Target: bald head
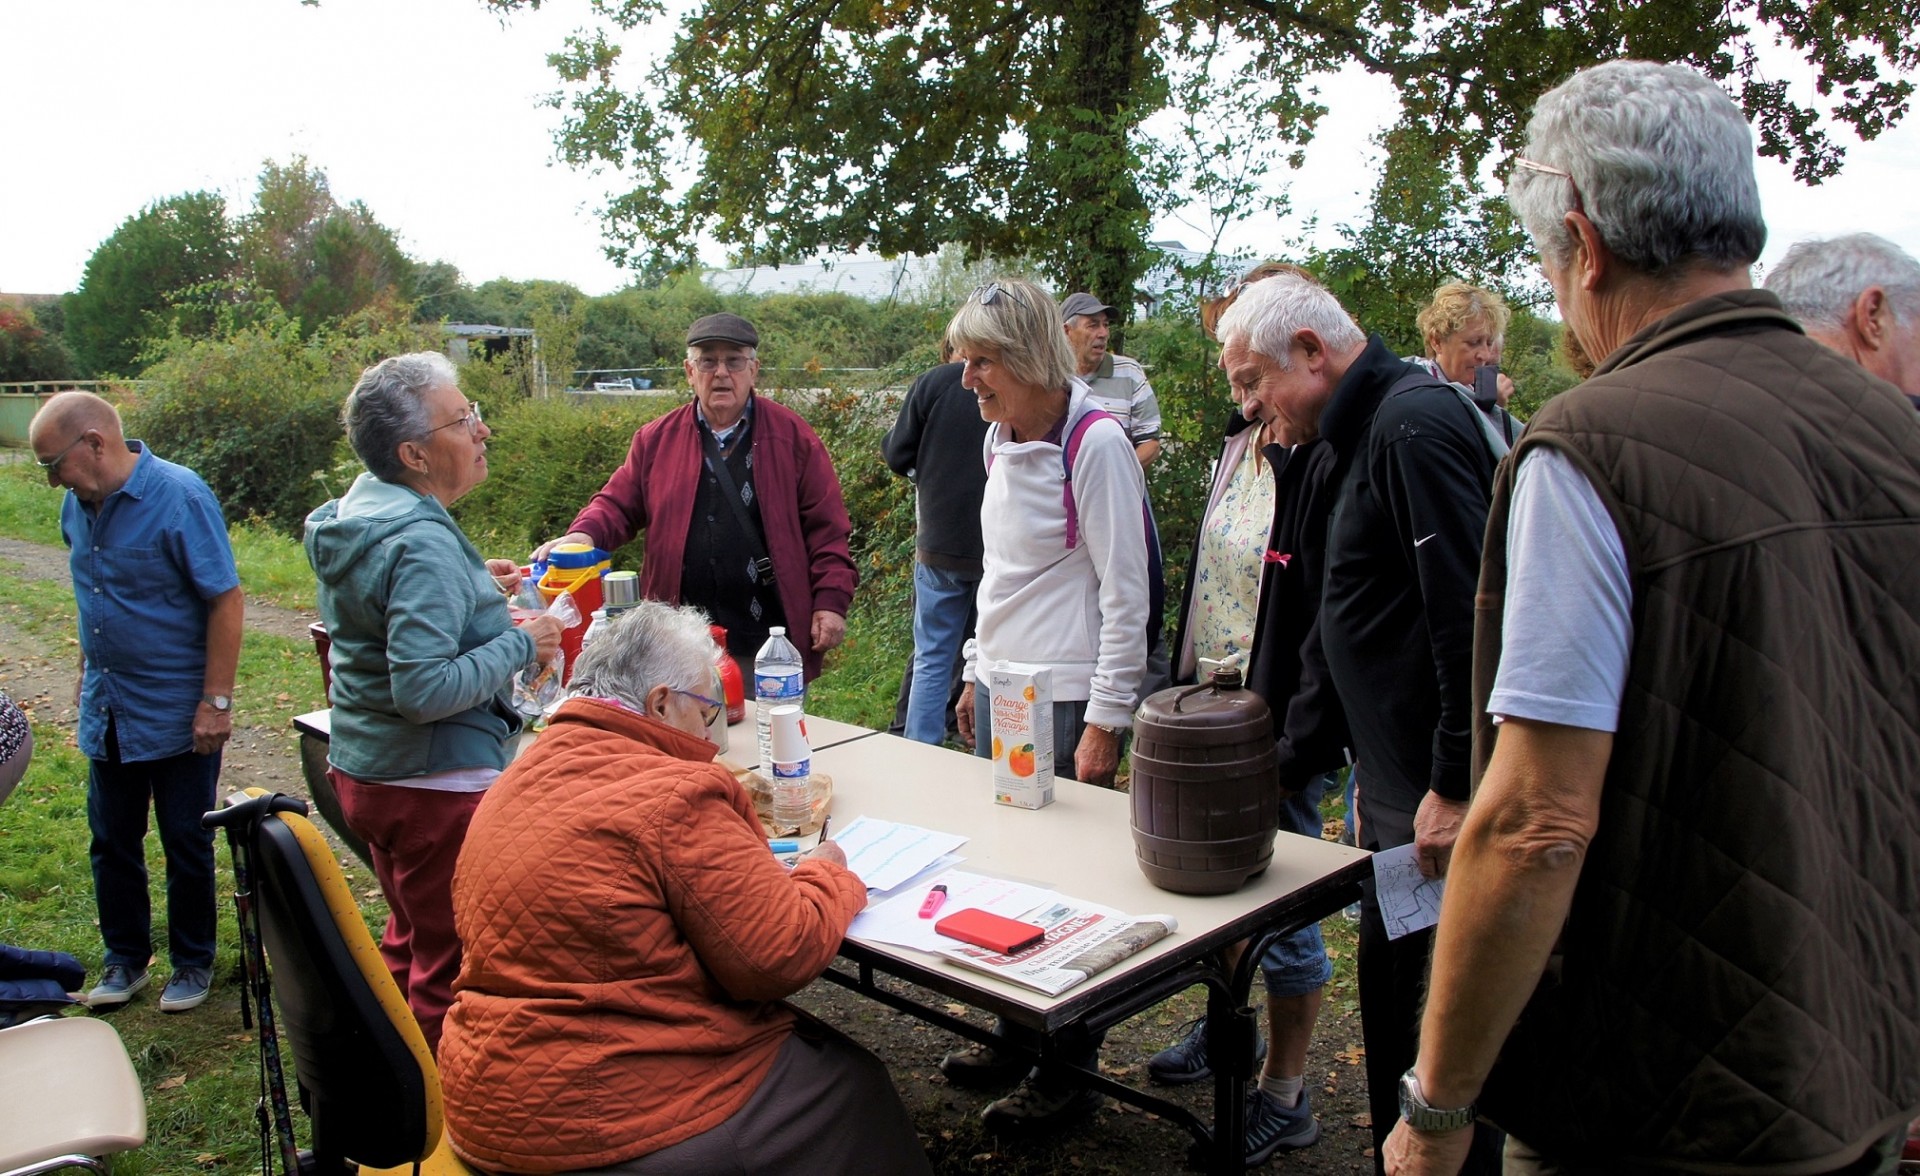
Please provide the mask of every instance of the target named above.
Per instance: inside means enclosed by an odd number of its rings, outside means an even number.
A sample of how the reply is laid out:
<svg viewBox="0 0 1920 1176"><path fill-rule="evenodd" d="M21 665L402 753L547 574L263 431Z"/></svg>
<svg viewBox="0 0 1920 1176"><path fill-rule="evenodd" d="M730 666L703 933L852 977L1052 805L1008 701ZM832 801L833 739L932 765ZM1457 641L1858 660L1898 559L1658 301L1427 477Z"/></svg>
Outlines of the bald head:
<svg viewBox="0 0 1920 1176"><path fill-rule="evenodd" d="M127 483L139 457L127 446L119 416L113 405L91 392L65 391L49 399L37 412L29 428L29 443L51 486L65 487L89 507L96 507Z"/></svg>
<svg viewBox="0 0 1920 1176"><path fill-rule="evenodd" d="M78 390L71 390L57 394L44 403L32 420L29 431L30 441L37 441L45 433L49 439L60 436L77 437L88 430L98 430L104 439L117 442L124 440L120 418L113 405L94 393Z"/></svg>

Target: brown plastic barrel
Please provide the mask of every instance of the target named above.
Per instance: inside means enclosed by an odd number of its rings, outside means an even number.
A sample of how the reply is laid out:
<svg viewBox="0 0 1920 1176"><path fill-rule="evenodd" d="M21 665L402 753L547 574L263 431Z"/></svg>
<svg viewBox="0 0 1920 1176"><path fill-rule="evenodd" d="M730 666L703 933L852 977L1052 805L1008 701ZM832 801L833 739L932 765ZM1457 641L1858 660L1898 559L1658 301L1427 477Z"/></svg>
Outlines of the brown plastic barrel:
<svg viewBox="0 0 1920 1176"><path fill-rule="evenodd" d="M1269 866L1280 821L1277 757L1269 708L1261 697L1242 688L1238 670L1222 669L1207 684L1156 692L1141 705L1134 718L1131 785L1132 828L1138 863L1148 879L1157 887L1184 894L1214 894L1234 892Z"/></svg>

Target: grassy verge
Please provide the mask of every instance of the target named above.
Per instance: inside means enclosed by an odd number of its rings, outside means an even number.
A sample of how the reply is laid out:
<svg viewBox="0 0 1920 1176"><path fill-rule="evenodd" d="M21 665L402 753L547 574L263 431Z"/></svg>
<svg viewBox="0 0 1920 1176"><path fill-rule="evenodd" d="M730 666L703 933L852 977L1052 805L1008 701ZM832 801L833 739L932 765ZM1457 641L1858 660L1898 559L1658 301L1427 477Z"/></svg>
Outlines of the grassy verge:
<svg viewBox="0 0 1920 1176"><path fill-rule="evenodd" d="M236 928L229 899L233 891L228 854L217 849L218 893L222 896L214 996L191 1014L170 1017L157 1012L157 991L167 975L164 957L156 962L151 988L127 1007L106 1015L123 1039L140 1075L148 1105L149 1139L144 1148L116 1159L113 1171L125 1176L198 1172L239 1174L258 1170L253 1112L258 1081L256 1033L241 1026ZM0 819L0 942L71 952L98 978L101 953L88 860L87 765L68 728L36 722L33 764ZM288 721L293 713L322 705L310 646L251 631L244 640L236 693L236 737L267 747L284 740L285 770L277 767L253 779L226 772L223 789L261 783L272 787L282 771L298 772ZM72 656L73 602L65 584L14 579L0 610L12 638L4 660L12 667L44 659L62 663ZM165 912L160 883L165 867L156 838L148 838L148 869L154 878L156 943L165 943ZM371 921L385 918L372 878L358 868L350 875L358 892L375 897L365 908Z"/></svg>

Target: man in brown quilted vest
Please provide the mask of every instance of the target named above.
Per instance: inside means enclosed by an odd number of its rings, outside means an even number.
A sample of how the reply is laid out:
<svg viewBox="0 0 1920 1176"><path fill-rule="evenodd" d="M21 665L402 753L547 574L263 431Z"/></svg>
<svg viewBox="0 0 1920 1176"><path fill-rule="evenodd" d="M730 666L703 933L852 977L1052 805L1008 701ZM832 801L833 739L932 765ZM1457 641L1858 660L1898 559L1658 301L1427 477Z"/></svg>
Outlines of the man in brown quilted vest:
<svg viewBox="0 0 1920 1176"><path fill-rule="evenodd" d="M1583 71L1540 99L1508 195L1539 251L1568 328L1600 363L1592 379L1544 406L1499 472L1487 534L1476 630L1476 792L1451 859L1417 1061L1401 1082L1402 1117L1386 1147L1391 1173L1452 1172L1478 1113L1508 1131L1507 1173L1887 1173L1920 1095L1920 602L1920 418L1897 389L1811 339L1747 275L1764 242L1749 126L1723 91L1686 67L1617 61Z"/></svg>

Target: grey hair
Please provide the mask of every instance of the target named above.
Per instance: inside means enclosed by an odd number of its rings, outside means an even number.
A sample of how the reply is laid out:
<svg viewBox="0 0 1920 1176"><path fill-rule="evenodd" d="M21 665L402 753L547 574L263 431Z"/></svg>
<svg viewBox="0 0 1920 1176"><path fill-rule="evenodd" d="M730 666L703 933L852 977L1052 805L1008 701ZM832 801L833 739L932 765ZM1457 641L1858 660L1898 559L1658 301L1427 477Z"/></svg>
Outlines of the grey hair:
<svg viewBox="0 0 1920 1176"><path fill-rule="evenodd" d="M1064 389L1077 370L1077 363L1062 327L1058 305L1042 287L1023 279L1001 276L990 282L1000 288L990 303L983 303L975 293L962 304L947 326L944 339L958 355L971 356L990 352L1021 383L1051 390Z"/></svg>
<svg viewBox="0 0 1920 1176"><path fill-rule="evenodd" d="M1764 287L1778 296L1787 312L1810 328L1826 331L1843 330L1854 300L1866 289L1877 285L1886 291L1890 308L1900 323L1911 324L1920 313L1920 263L1892 242L1880 236L1863 232L1824 240L1812 239L1795 243L1765 277Z"/></svg>
<svg viewBox="0 0 1920 1176"><path fill-rule="evenodd" d="M1582 70L1541 97L1528 124L1523 158L1570 174L1571 178L1518 166L1507 182L1508 199L1544 259L1556 266L1565 265L1574 245L1563 218L1578 205L1613 255L1630 269L1657 276L1679 263L1703 262L1725 272L1752 265L1764 248L1766 232L1756 180L1751 128L1730 97L1704 75L1681 65L1621 59Z"/></svg>
<svg viewBox="0 0 1920 1176"><path fill-rule="evenodd" d="M657 686L705 694L709 693L716 648L710 633L708 616L694 606L677 606L655 601L643 601L608 622L602 634L591 644L576 663L570 683L571 695L612 699L643 711L647 694Z"/></svg>
<svg viewBox="0 0 1920 1176"><path fill-rule="evenodd" d="M431 389L443 385L458 388L458 373L449 359L440 352L417 352L388 358L364 370L347 398L341 419L354 451L374 476L389 483L400 483L408 471L396 454L400 443L424 440L430 428L424 397Z"/></svg>
<svg viewBox="0 0 1920 1176"><path fill-rule="evenodd" d="M1297 332L1311 329L1331 351L1343 352L1363 344L1366 338L1350 314L1325 286L1301 274L1282 272L1245 286L1215 326L1223 347L1239 342L1274 362L1282 371L1291 369L1290 352Z"/></svg>

